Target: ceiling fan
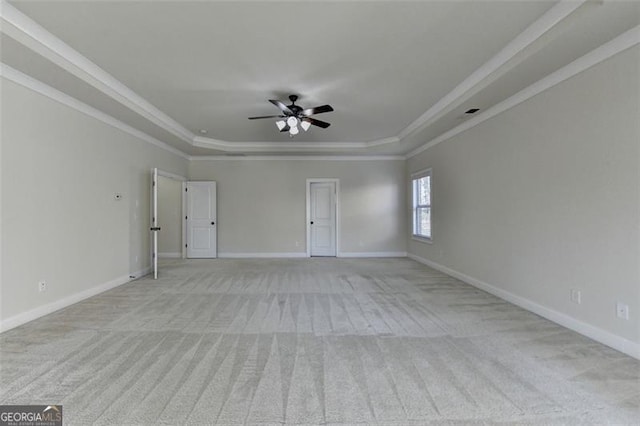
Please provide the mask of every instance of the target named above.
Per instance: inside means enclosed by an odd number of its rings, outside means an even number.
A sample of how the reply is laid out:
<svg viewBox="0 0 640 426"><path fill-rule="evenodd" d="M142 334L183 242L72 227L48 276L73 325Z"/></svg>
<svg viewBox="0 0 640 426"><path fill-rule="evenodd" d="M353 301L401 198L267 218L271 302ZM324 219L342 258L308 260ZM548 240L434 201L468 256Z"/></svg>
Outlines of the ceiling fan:
<svg viewBox="0 0 640 426"><path fill-rule="evenodd" d="M249 117L250 120L272 118L283 118L275 122L280 132L289 132L291 137L299 133L299 127L306 131L313 125L323 128L329 127L330 123L310 117L312 115L334 111L330 105L324 105L312 108L304 109L294 103L298 100L298 95L290 95L289 98L291 104L287 106L281 100L268 100L281 110L282 114L278 115L263 116L253 117Z"/></svg>

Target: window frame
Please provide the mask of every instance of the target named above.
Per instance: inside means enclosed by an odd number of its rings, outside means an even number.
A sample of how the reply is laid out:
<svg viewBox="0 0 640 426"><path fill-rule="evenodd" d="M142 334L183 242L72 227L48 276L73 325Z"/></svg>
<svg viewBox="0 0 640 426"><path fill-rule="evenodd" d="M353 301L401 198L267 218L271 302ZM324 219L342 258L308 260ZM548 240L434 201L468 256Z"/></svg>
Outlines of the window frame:
<svg viewBox="0 0 640 426"><path fill-rule="evenodd" d="M411 174L411 180L410 184L411 192L411 202L412 228L411 233L412 239L418 241L426 243L432 243L433 239L433 222L432 218L433 195L432 191L433 185L433 175L432 168L428 168ZM430 213L429 226L430 233L429 236L421 234L417 234L418 222L418 210L428 208ZM429 178L429 203L421 206L418 202L418 198L419 198L417 189L419 180L428 176Z"/></svg>

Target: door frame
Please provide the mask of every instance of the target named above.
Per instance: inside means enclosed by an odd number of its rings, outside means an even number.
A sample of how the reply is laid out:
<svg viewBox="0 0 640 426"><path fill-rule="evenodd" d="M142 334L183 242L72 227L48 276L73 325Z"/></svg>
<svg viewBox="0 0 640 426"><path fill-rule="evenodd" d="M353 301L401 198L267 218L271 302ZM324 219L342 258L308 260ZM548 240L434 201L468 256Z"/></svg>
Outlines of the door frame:
<svg viewBox="0 0 640 426"><path fill-rule="evenodd" d="M311 183L334 183L336 192L335 197L335 212L336 222L335 233L336 257L340 257L340 198L340 179L336 178L308 178L306 181L306 239L306 257L311 257L311 243L310 239L311 235L311 227L310 223L311 217Z"/></svg>
<svg viewBox="0 0 640 426"><path fill-rule="evenodd" d="M183 260L186 256L186 252L185 243L186 239L185 230L185 225L184 221L186 202L184 191L184 189L182 190L181 199L183 224L182 235L182 249L181 251ZM183 176L166 171L159 168L152 168L151 171L153 174L153 170L156 169L158 177L162 176L163 177L183 182L182 186L184 187L187 178ZM153 240L153 231L150 237L150 252L152 265L151 266L153 269L153 259L154 253ZM151 220L153 216L153 205L151 205L150 214L150 219L151 223L150 227L153 226ZM153 204L153 192L150 196L151 200L151 204Z"/></svg>
<svg viewBox="0 0 640 426"><path fill-rule="evenodd" d="M218 221L217 210L217 181L187 180L186 178L182 183L182 258L187 259L187 215L188 210L187 201L187 187L188 183L207 182L212 182L216 183L216 220L215 218L216 226L216 257L211 259L215 259L219 258L219 250L217 238Z"/></svg>

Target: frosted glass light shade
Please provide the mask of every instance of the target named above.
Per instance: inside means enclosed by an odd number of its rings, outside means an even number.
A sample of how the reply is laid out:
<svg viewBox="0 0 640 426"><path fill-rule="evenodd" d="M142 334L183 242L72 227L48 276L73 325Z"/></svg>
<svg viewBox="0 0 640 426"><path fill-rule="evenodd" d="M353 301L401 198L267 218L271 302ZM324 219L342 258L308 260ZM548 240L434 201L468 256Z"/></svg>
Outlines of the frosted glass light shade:
<svg viewBox="0 0 640 426"><path fill-rule="evenodd" d="M298 121L296 117L291 116L287 119L286 123L292 128L297 127L298 123Z"/></svg>
<svg viewBox="0 0 640 426"><path fill-rule="evenodd" d="M290 135L297 135L299 133L299 129L296 127L291 127L289 131Z"/></svg>
<svg viewBox="0 0 640 426"><path fill-rule="evenodd" d="M279 130L281 130L286 126L286 122L283 120L278 120L280 121L276 121L276 126L277 126Z"/></svg>
<svg viewBox="0 0 640 426"><path fill-rule="evenodd" d="M311 125L312 124L307 121L303 121L305 120L301 121L300 125L305 132L310 128Z"/></svg>

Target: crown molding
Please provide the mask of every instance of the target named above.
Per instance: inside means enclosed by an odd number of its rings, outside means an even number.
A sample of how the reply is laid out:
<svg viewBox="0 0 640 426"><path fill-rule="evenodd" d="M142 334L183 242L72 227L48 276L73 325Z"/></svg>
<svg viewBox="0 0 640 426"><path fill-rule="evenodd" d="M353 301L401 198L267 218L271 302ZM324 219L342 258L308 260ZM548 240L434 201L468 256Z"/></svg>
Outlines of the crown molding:
<svg viewBox="0 0 640 426"><path fill-rule="evenodd" d="M7 65L0 61L0 77L4 78L53 100L126 133L143 141L170 152L189 161L250 160L293 160L332 161L368 161L401 160L406 158L402 155L382 155L378 156L372 155L367 156L339 155L317 156L261 156L257 155L247 156L191 156L117 119L54 88Z"/></svg>
<svg viewBox="0 0 640 426"><path fill-rule="evenodd" d="M350 149L366 149L372 147L398 143L408 136L424 128L486 85L488 80L502 70L518 56L522 57L527 49L589 0L562 0L543 15L493 57L396 136L365 142L313 142L313 147L309 143L299 142L233 142L198 136L167 115L94 63L4 0L0 0L0 30L110 97L165 130L194 146L230 152L257 152L267 150L283 152L293 150L308 151Z"/></svg>
<svg viewBox="0 0 640 426"><path fill-rule="evenodd" d="M385 138L367 142L366 141L367 147L373 147L390 144L397 143L401 141L401 138L395 136L393 137Z"/></svg>
<svg viewBox="0 0 640 426"><path fill-rule="evenodd" d="M510 62L512 66L515 58L519 55L524 60L524 52L589 0L562 0L530 25L499 52L471 74L450 92L442 98L417 119L400 132L399 139L403 139L429 125L456 106L468 99L487 85L495 74L507 67Z"/></svg>
<svg viewBox="0 0 640 426"><path fill-rule="evenodd" d="M391 143L395 143L401 141L396 137L387 138L366 142L330 142L326 141L302 142L270 142L266 141L246 142L231 142L200 136L196 136L193 141L193 145L197 147L209 148L223 151L234 152L262 152L266 149L273 151L290 151L293 149L300 151L319 151L328 150L332 151L339 150L364 149Z"/></svg>
<svg viewBox="0 0 640 426"><path fill-rule="evenodd" d="M367 148L366 142L271 142L228 142L200 136L196 136L193 141L193 145L198 147L209 148L225 151L238 152L262 152L266 149L273 151L291 151L292 149L304 151L332 150L341 149L352 149Z"/></svg>
<svg viewBox="0 0 640 426"><path fill-rule="evenodd" d="M0 30L49 60L151 122L193 146L232 152L252 152L268 150L279 151L289 151L293 149L311 151L345 149L365 149L369 147L399 142L399 138L393 137L367 142L313 142L313 148L308 143L298 142L233 142L198 136L161 111L107 72L4 0L0 1Z"/></svg>
<svg viewBox="0 0 640 426"><path fill-rule="evenodd" d="M0 76L6 79L36 92L84 114L131 135L137 138L188 160L190 157L183 152L113 117L66 94L5 64L0 62Z"/></svg>
<svg viewBox="0 0 640 426"><path fill-rule="evenodd" d="M39 93L65 105L125 132L133 136L188 160L218 161L223 160L315 160L348 161L402 160L411 158L430 148L455 136L513 107L579 73L619 53L640 43L640 24L580 58L522 90L514 95L404 155L356 156L344 155L332 156L209 156L191 156L111 116L0 62L0 76ZM233 146L237 142L229 142L201 137L194 137L194 142L221 150L238 152ZM265 149L265 145L281 145L290 149L297 144L309 148L308 143L289 143L249 142L251 150ZM357 142L352 144L373 146L400 141L397 137L370 142ZM342 143L324 142L328 144L338 144L343 147Z"/></svg>
<svg viewBox="0 0 640 426"><path fill-rule="evenodd" d="M0 4L0 15L1 31L64 69L165 130L191 144L195 135L190 131L129 88L110 74L47 30L6 1L2 0Z"/></svg>
<svg viewBox="0 0 640 426"><path fill-rule="evenodd" d="M400 160L404 161L406 159L404 155L382 155L378 156L370 155L366 156L360 155L353 156L347 155L306 156L295 155L295 156L280 155L268 156L251 155L251 156L190 156L188 160L195 161L249 161L253 160L268 161L272 160L277 161L285 161L289 160L302 161L389 161Z"/></svg>
<svg viewBox="0 0 640 426"><path fill-rule="evenodd" d="M5 64L0 61L0 77L4 78L95 119L131 135L143 141L170 152L182 158L192 161L249 160L276 160L339 161L379 161L406 160L404 155L356 155L299 156L288 156L284 155L276 156L253 155L249 156L190 156L182 151L167 144L117 119L58 90Z"/></svg>
<svg viewBox="0 0 640 426"><path fill-rule="evenodd" d="M406 159L413 157L430 148L455 136L519 104L556 85L582 72L615 55L640 43L640 24L599 47L579 58L562 68L550 74L503 101L486 110L478 115L446 132L407 154Z"/></svg>

